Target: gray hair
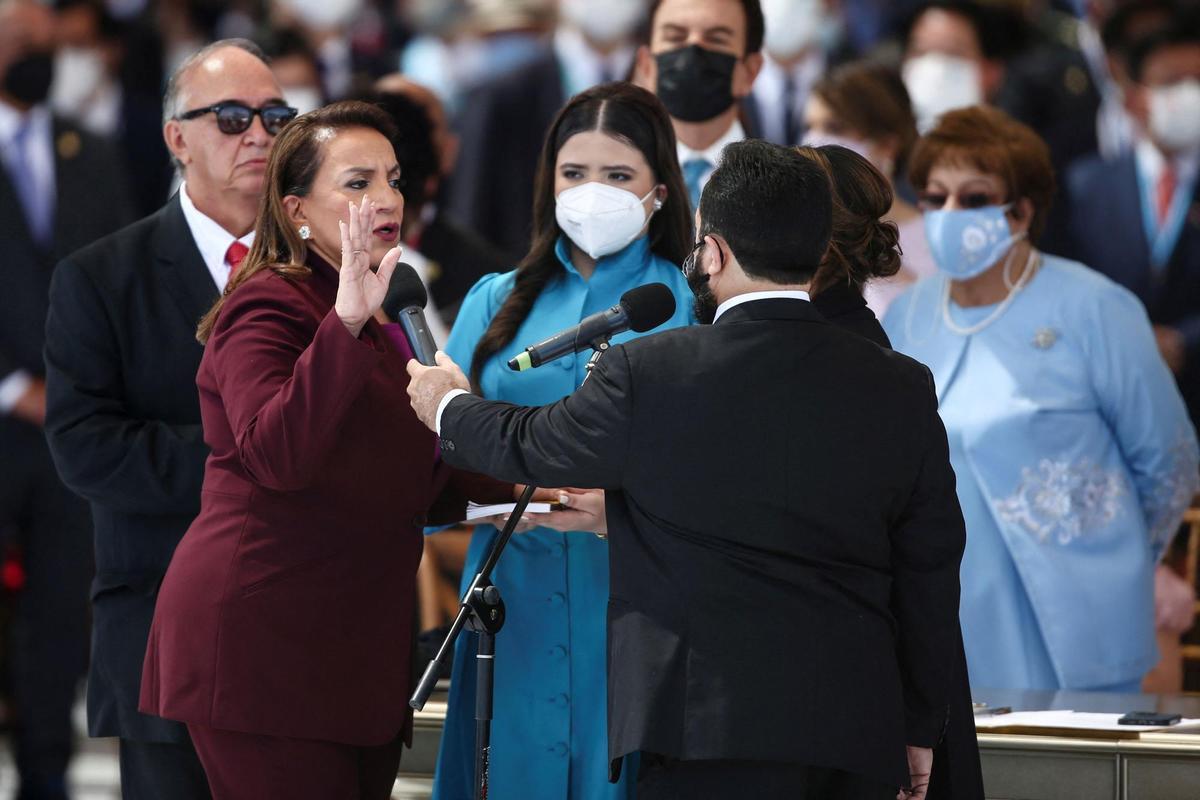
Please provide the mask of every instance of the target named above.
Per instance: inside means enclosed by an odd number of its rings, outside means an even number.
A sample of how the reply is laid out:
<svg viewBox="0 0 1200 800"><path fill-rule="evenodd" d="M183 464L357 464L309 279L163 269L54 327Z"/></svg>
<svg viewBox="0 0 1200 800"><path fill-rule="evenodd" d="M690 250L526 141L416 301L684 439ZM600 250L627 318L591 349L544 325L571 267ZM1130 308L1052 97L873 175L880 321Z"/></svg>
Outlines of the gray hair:
<svg viewBox="0 0 1200 800"><path fill-rule="evenodd" d="M169 121L176 118L183 110L180 106L180 86L186 76L193 68L207 59L218 50L230 47L241 49L267 64L267 57L261 48L252 41L242 38L231 38L216 41L204 47L183 61L173 72L169 78L164 92L162 121L164 125Z"/></svg>

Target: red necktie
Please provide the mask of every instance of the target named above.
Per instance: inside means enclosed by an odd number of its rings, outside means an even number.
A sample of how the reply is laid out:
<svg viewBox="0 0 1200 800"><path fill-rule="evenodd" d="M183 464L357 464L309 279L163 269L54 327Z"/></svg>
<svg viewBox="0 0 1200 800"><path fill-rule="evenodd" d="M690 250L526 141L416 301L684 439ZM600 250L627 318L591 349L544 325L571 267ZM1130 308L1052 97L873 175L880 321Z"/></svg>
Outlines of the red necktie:
<svg viewBox="0 0 1200 800"><path fill-rule="evenodd" d="M235 240L229 247L225 255L225 260L230 268L229 272L231 279L236 272L238 267L245 257L249 250L248 246L239 241Z"/></svg>
<svg viewBox="0 0 1200 800"><path fill-rule="evenodd" d="M1158 221L1160 227L1164 224L1170 211L1176 188L1176 177L1173 169L1169 164L1164 166L1156 188L1156 210Z"/></svg>

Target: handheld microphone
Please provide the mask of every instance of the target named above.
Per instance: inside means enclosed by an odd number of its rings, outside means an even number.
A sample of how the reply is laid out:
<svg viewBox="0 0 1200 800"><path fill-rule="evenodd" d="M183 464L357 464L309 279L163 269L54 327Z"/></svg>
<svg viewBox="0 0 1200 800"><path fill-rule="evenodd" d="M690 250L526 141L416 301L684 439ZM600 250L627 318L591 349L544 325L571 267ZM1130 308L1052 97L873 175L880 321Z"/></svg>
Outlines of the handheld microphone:
<svg viewBox="0 0 1200 800"><path fill-rule="evenodd" d="M428 300L426 289L415 269L409 264L401 262L397 264L381 307L387 317L399 323L413 351L415 357L422 365L436 366L435 355L437 348L424 315L424 308Z"/></svg>
<svg viewBox="0 0 1200 800"><path fill-rule="evenodd" d="M550 361L591 347L593 343L629 329L638 332L648 331L666 322L675 312L676 304L674 295L664 283L652 283L627 291L617 304L606 310L590 315L578 324L526 349L506 363L515 371L522 371L540 366Z"/></svg>

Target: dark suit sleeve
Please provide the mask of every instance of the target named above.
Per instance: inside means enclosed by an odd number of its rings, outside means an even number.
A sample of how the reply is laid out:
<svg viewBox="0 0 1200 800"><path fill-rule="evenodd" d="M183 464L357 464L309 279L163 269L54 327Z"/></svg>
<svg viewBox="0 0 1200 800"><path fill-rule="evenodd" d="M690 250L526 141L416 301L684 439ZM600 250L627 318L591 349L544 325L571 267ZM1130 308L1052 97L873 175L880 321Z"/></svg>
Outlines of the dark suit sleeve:
<svg viewBox="0 0 1200 800"><path fill-rule="evenodd" d="M311 333L311 322L278 280L271 279L245 284L233 293L209 342L211 366L243 468L254 481L276 491L298 491L310 485L326 465L327 457L337 443L342 423L383 354L365 341L351 336L332 308Z"/></svg>
<svg viewBox="0 0 1200 800"><path fill-rule="evenodd" d="M949 459L947 436L938 413L931 375L924 412L925 445L914 490L891 535L893 577L892 609L899 627L898 654L904 686L908 745L930 747L937 743L945 728L958 631L959 568L965 541L965 527L955 488L955 478Z"/></svg>
<svg viewBox="0 0 1200 800"><path fill-rule="evenodd" d="M632 428L632 383L629 362L623 346L611 349L581 388L557 403L538 408L521 407L465 395L450 401L443 413L441 430L443 458L452 465L512 482L548 486L575 486L583 488L618 488L621 482Z"/></svg>
<svg viewBox="0 0 1200 800"><path fill-rule="evenodd" d="M46 435L61 478L72 490L89 500L123 513L176 514L197 512L207 450L199 424L177 425L135 417L125 401L120 359L100 294L88 275L68 258L56 269L52 283L46 333L47 403Z"/></svg>

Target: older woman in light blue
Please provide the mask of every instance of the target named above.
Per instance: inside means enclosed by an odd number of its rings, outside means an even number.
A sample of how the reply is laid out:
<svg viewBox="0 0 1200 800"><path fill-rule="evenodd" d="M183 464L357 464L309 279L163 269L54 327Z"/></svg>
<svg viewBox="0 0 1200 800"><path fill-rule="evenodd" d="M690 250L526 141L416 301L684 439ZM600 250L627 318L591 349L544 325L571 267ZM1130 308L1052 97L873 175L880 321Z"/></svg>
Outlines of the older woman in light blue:
<svg viewBox="0 0 1200 800"><path fill-rule="evenodd" d="M914 150L909 173L922 199L929 242L940 272L909 290L889 311L884 325L896 349L927 363L934 374L968 532L962 567L961 616L971 682L976 687L1057 688L1134 691L1157 659L1154 635L1154 571L1198 485L1197 439L1175 384L1158 352L1146 313L1134 295L1085 266L1039 252L1032 244L1042 229L1055 186L1047 149L1032 131L996 110L976 107L946 114Z"/></svg>

